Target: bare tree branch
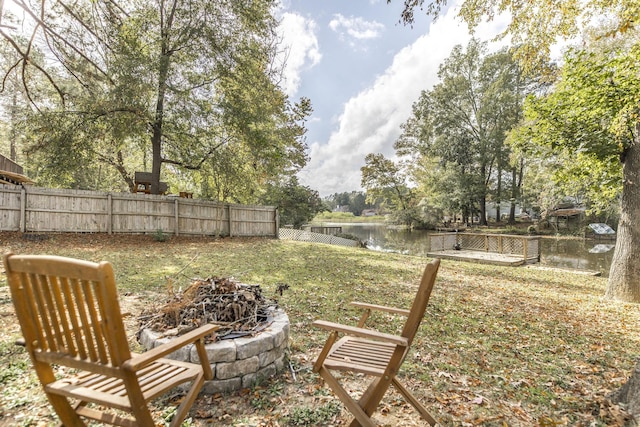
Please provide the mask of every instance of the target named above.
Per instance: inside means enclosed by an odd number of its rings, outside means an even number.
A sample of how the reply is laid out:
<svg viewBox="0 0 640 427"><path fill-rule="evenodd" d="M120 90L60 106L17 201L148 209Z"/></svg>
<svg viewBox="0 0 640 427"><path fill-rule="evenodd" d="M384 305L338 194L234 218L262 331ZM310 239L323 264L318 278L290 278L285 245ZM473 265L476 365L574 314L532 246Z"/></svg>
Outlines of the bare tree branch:
<svg viewBox="0 0 640 427"><path fill-rule="evenodd" d="M23 71L22 76L25 89L30 102L37 108L36 104L31 98L29 94L29 90L24 79L24 70L27 64L37 69L44 75L54 88L60 97L64 105L64 93L61 89L55 82L52 76L40 65L30 60L28 53L22 51L21 49L10 36L0 29L0 34L13 46L16 51L22 58L12 68L17 67L20 62L23 61ZM4 81L10 72L11 68L5 75L3 82L3 90L4 88Z"/></svg>
<svg viewBox="0 0 640 427"><path fill-rule="evenodd" d="M84 54L81 50L68 40L55 31L44 22L44 2L41 11L41 17L37 17L24 1L16 0L16 4L22 8L36 23L36 29L38 26L42 27L43 31L52 35L56 41L58 40L82 57L86 61L100 73L109 79L110 83L113 83L106 71L105 71L89 57Z"/></svg>

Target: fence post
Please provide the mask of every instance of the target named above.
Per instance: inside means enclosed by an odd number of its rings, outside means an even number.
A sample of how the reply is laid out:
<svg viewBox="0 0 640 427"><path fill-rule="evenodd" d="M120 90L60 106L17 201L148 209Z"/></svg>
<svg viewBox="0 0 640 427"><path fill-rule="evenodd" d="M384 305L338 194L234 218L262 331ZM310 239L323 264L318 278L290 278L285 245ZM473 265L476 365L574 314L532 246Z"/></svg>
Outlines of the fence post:
<svg viewBox="0 0 640 427"><path fill-rule="evenodd" d="M277 207L274 211L275 232L275 238L278 239L280 238L280 234L279 229L280 231L279 215L279 211Z"/></svg>
<svg viewBox="0 0 640 427"><path fill-rule="evenodd" d="M229 235L229 237L233 237L233 232L232 225L233 227L232 218L232 209L230 203L228 206L227 204L228 217Z"/></svg>
<svg viewBox="0 0 640 427"><path fill-rule="evenodd" d="M174 232L175 236L179 236L179 202L178 198L174 198L174 213L175 223Z"/></svg>
<svg viewBox="0 0 640 427"><path fill-rule="evenodd" d="M111 193L108 193L107 198L107 231L110 236L112 233L112 210L113 212L112 203L112 197Z"/></svg>
<svg viewBox="0 0 640 427"><path fill-rule="evenodd" d="M26 189L22 186L21 193L20 215L20 221L19 228L22 233L26 232Z"/></svg>

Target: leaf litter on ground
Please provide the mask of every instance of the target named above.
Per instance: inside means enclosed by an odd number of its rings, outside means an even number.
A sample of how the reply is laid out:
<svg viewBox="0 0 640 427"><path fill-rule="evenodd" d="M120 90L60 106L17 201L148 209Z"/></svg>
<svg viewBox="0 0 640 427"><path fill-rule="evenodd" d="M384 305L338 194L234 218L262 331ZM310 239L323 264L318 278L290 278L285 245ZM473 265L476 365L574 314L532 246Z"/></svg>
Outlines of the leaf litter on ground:
<svg viewBox="0 0 640 427"><path fill-rule="evenodd" d="M426 315L400 376L443 426L618 426L633 425L622 407L610 403L606 397L625 382L640 354L640 306L603 300L607 279L561 272L444 261ZM315 244L264 239L216 239L205 237L172 237L166 242L155 242L152 236L112 236L88 234L52 234L48 240L25 241L19 233L0 233L0 250L21 253L46 253L98 261L107 259L113 263L132 349L142 351L135 339L136 317L144 308L167 299L167 278L233 277L245 283L259 283L264 293L286 310L291 322L288 370L249 389L225 395L200 396L191 412L191 425L279 426L290 425L347 425L351 418L349 414L310 369L326 337L309 324L318 318L354 324L359 314L346 305L354 299L404 308L411 304L426 258ZM5 279L0 275L0 362L3 367L0 383L0 425L55 425L55 418L38 384L25 352L12 344L20 335ZM424 425L412 408L391 390L374 418L382 425ZM397 333L402 319L374 315L369 322L385 332ZM362 376L343 378L355 391L366 381ZM155 403L157 414L164 414L169 401L161 399Z"/></svg>

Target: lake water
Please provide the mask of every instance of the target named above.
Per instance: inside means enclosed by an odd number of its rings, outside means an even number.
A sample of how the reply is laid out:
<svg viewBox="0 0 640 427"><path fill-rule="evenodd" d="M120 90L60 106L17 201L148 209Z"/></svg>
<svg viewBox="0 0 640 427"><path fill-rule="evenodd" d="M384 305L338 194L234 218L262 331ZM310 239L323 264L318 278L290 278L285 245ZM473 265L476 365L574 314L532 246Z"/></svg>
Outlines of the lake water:
<svg viewBox="0 0 640 427"><path fill-rule="evenodd" d="M599 271L607 277L611 263L615 241L609 240L574 239L543 237L541 241L541 265L546 265L552 267L570 268L574 269ZM427 237L428 231L411 231L388 228L383 224L330 224L324 223L328 226L338 225L342 227L342 232L356 236L366 243L369 249L383 251L426 256L427 248Z"/></svg>

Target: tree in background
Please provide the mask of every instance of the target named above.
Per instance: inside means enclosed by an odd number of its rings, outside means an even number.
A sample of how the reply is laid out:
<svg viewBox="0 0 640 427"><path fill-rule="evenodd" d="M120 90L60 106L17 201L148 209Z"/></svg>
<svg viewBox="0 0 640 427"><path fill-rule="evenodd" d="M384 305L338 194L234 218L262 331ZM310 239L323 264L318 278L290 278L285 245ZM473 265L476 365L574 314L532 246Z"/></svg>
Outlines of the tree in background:
<svg viewBox="0 0 640 427"><path fill-rule="evenodd" d="M174 0L163 2L130 2L126 3L81 1L73 3L41 3L36 10L26 3L16 2L34 25L33 36L24 41L9 31L0 32L3 39L18 55L17 61L5 68L5 75L16 74L21 68L41 72L56 91L58 98L36 96L31 89L30 73L20 74L32 105L38 112L29 120L32 140L30 151L39 164L42 180L52 184L61 176L61 185L86 186L86 181L77 178L88 171L95 176L95 165L100 164L117 173L129 188L133 187L133 170L152 170L152 192L157 193L163 164L167 173L203 182L214 176L219 183L237 177L238 194L228 185L217 193L244 200L256 197L259 186L280 175L290 175L306 164L304 119L310 112L310 102L304 99L292 105L278 85L281 68L274 65L278 47L275 31L277 23L271 13L274 2L269 0L255 2ZM49 42L42 46L58 61L60 76L50 72L31 52L43 35ZM224 158L236 160L231 168L212 169L227 164L214 160L218 153ZM220 176L227 170L234 172L233 176ZM199 188L213 188L210 181Z"/></svg>
<svg viewBox="0 0 640 427"><path fill-rule="evenodd" d="M494 0L463 0L459 15L473 30L483 18L492 19L499 11L508 11L512 21L503 34L511 36L520 62L528 70L540 70L548 60L551 47L558 39L577 35L596 17L607 17L611 20L601 37L585 41L586 46L592 46L595 40L617 36L629 42L626 50L612 50L608 54L598 55L593 52L578 52L565 63L559 89L569 97L558 105L571 114L561 128L566 131L563 140L568 142L571 136L580 135L583 139L576 140L577 148L591 160L611 158L616 153L622 167L623 184L620 200L620 218L617 241L606 294L608 298L640 303L640 268L635 261L640 255L640 190L640 178L636 171L640 170L640 117L638 111L638 99L637 70L639 45L634 24L640 14L640 3L635 0L614 0L607 2L589 0L566 7L565 2ZM448 0L406 0L401 19L406 23L412 23L415 8L424 9L429 14L437 16ZM551 149L569 147L567 143L557 144L551 139ZM599 121L597 113L605 114ZM595 141L609 141L600 145ZM580 70L586 73L582 76L578 75Z"/></svg>
<svg viewBox="0 0 640 427"><path fill-rule="evenodd" d="M264 195L259 200L260 204L275 206L278 208L280 221L280 225L291 225L297 229L312 220L317 214L327 209L319 196L318 192L306 186L300 185L296 176L289 178L286 182L275 184L270 184L265 187Z"/></svg>
<svg viewBox="0 0 640 427"><path fill-rule="evenodd" d="M323 198L323 200L327 205L329 209L334 210L340 207L348 207L348 210L355 216L361 216L364 209L373 209L377 207L375 203L371 203L367 202L367 198L365 193L361 191L350 191L352 192L334 193L333 195Z"/></svg>
<svg viewBox="0 0 640 427"><path fill-rule="evenodd" d="M510 199L518 195L519 180L510 178L517 175L523 167L522 163L509 164L510 151L505 142L507 133L519 122L521 104L526 88L519 69L506 49L488 56L486 44L475 40L470 41L465 51L459 44L440 67L438 75L441 81L429 91L423 91L419 100L413 105L413 115L403 126L403 133L394 145L399 156L408 156L413 159L411 170L416 182L429 177L431 181L437 177L431 172L421 173L421 167L433 164L430 159L437 160L439 173L445 172L443 178L446 182L435 182L430 193L440 192L453 197L447 208L462 212L468 219L477 212L481 226L487 224L486 203L491 196L498 206L501 200ZM508 182L513 187L506 197L502 194Z"/></svg>
<svg viewBox="0 0 640 427"><path fill-rule="evenodd" d="M33 69L28 68L7 74L0 82L0 144L1 153L13 161L23 163L23 151L26 134L28 130L28 118L31 112L31 107L28 96L28 91L43 96L49 96L46 90L51 89L39 73L33 73ZM20 59L19 55L11 45L0 38L0 70L12 67ZM35 48L31 56L42 62L42 53ZM25 88L22 76L26 77L29 81L31 86Z"/></svg>
<svg viewBox="0 0 640 427"><path fill-rule="evenodd" d="M420 222L414 192L408 185L406 172L402 165L396 163L380 154L369 153L365 159L365 165L361 169L362 176L361 181L361 185L366 189L368 201L382 200L382 206L390 211L393 222L411 227L415 223Z"/></svg>
<svg viewBox="0 0 640 427"><path fill-rule="evenodd" d="M580 33L583 23L590 23L594 16L607 16L612 20L606 31L597 40L617 36L628 41L628 46L596 52L583 49L570 54L563 66L563 74L553 94L541 100L538 108L533 108L538 129L552 131L555 138L547 140L552 149L577 151L587 156L588 161L603 162L604 167L599 170L610 170L616 157L622 169L622 188L617 238L606 293L608 299L640 303L640 267L637 261L640 256L640 117L640 47L635 26L640 15L640 3L636 0L613 0L605 2L594 0L567 3L536 0L525 2L510 0L463 0L460 15L473 29L483 17L490 19L499 11L508 11L513 19L504 33L513 37L513 42L520 45L519 57L529 70L548 60L551 45L559 38L567 38ZM614 397L616 401L625 402L630 413L640 415L640 363L638 363L631 378ZM414 8L425 5L425 0L406 0L402 20L412 22ZM426 11L435 16L448 0L426 1ZM556 106L569 116L563 117L552 110ZM594 43L586 40L586 48L594 47Z"/></svg>

